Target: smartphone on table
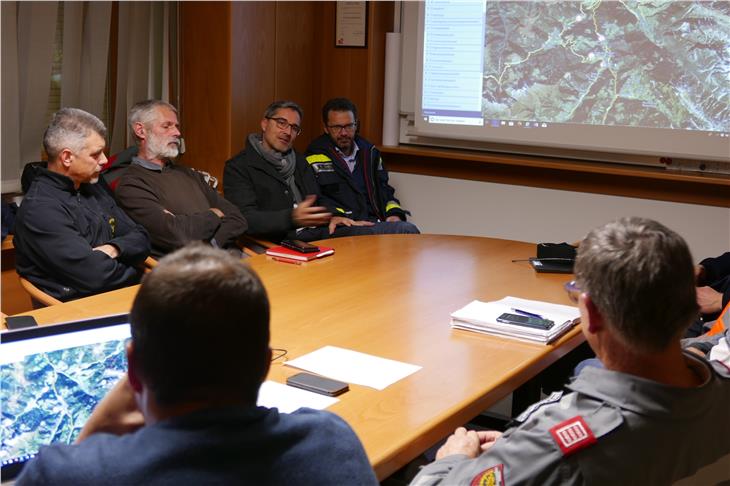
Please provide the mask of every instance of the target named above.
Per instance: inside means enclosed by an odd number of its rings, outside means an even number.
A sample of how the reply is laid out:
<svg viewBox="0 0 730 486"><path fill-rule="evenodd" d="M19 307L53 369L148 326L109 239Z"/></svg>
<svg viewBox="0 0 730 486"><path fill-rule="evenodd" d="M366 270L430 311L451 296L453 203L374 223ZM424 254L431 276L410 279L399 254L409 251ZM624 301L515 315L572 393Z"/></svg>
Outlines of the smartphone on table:
<svg viewBox="0 0 730 486"><path fill-rule="evenodd" d="M554 322L551 320L541 318L509 313L503 313L497 318L497 322L522 326L545 330L549 330L554 326Z"/></svg>
<svg viewBox="0 0 730 486"><path fill-rule="evenodd" d="M287 378L286 383L287 385L328 396L337 396L349 390L349 387L347 383L312 374L302 372Z"/></svg>
<svg viewBox="0 0 730 486"><path fill-rule="evenodd" d="M315 245L310 244L300 240L282 240L281 245L287 248L303 253L311 253L319 251L319 247Z"/></svg>

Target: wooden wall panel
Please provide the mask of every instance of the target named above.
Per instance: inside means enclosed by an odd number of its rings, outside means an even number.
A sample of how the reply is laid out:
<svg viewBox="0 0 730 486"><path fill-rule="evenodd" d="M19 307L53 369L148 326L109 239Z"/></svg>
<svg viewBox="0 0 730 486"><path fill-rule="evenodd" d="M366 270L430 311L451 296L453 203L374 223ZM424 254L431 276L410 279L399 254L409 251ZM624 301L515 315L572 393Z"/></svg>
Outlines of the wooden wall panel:
<svg viewBox="0 0 730 486"><path fill-rule="evenodd" d="M233 2L232 8L231 53L232 57L231 66L232 87L231 98L231 142L229 156L237 153L244 148L246 136L250 133L260 131L260 120L265 107L274 100L275 94L276 65L274 61L276 54L276 4L269 2Z"/></svg>
<svg viewBox="0 0 730 486"><path fill-rule="evenodd" d="M180 2L181 70L181 118L187 149L183 162L221 178L225 161L244 147L247 134L260 131L259 121L266 106L276 99L291 99L299 103L305 111L302 133L294 145L302 152L311 140L322 132L320 109L327 99L338 96L350 97L359 108L363 136L378 144L381 140L384 45L385 33L392 26L393 2L368 2L368 48L335 48L334 43L335 2L301 2Z"/></svg>
<svg viewBox="0 0 730 486"><path fill-rule="evenodd" d="M322 7L315 2L276 2L276 24L275 95L276 99L286 99L296 101L304 110L303 131L295 141L295 148L300 151L304 151L309 143L321 130L316 114L319 109L313 97L315 82L319 80L321 60L316 51L315 35L319 30L320 20L318 14Z"/></svg>
<svg viewBox="0 0 730 486"><path fill-rule="evenodd" d="M369 9L368 29L369 34L366 65L367 78L366 99L364 105L360 108L362 121L362 133L373 143L378 144L382 143L382 130L385 66L385 34L392 31L393 26L394 8L393 2L369 2Z"/></svg>
<svg viewBox="0 0 730 486"><path fill-rule="evenodd" d="M181 84L181 100L180 104L181 126L186 145L186 152L181 161L187 165L209 172L221 180L223 165L230 154L231 138L231 4L227 2L180 2Z"/></svg>

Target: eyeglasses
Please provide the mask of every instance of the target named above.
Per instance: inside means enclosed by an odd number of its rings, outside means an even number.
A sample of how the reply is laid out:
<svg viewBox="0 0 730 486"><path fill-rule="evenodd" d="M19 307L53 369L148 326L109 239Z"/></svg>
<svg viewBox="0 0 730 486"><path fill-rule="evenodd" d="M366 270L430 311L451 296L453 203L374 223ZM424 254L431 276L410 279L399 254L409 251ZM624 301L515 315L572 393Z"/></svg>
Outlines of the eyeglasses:
<svg viewBox="0 0 730 486"><path fill-rule="evenodd" d="M353 132L357 127L357 122L353 122L345 125L328 125L327 128L337 133L344 131L349 132Z"/></svg>
<svg viewBox="0 0 730 486"><path fill-rule="evenodd" d="M580 294L582 293L582 289L578 286L576 281L572 280L564 284L564 288L567 293L570 300L573 304L578 304Z"/></svg>
<svg viewBox="0 0 730 486"><path fill-rule="evenodd" d="M290 128L294 135L299 135L303 129L298 125L289 123L285 118L277 117L266 117L266 118L275 122L277 127L282 130L286 130Z"/></svg>

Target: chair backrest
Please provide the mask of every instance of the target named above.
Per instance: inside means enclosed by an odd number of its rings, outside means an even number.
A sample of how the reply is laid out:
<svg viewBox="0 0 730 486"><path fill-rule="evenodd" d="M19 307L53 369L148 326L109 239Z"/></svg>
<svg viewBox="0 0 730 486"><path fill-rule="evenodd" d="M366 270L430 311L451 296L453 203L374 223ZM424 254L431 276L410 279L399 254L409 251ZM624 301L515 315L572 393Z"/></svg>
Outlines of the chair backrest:
<svg viewBox="0 0 730 486"><path fill-rule="evenodd" d="M63 303L61 301L51 296L44 292L22 276L19 276L19 280L23 288L29 295L35 309Z"/></svg>
<svg viewBox="0 0 730 486"><path fill-rule="evenodd" d="M110 156L106 164L102 168L102 175L109 188L113 191L115 190L121 176L131 164L132 159L137 155L138 151L137 146L131 146L117 154Z"/></svg>

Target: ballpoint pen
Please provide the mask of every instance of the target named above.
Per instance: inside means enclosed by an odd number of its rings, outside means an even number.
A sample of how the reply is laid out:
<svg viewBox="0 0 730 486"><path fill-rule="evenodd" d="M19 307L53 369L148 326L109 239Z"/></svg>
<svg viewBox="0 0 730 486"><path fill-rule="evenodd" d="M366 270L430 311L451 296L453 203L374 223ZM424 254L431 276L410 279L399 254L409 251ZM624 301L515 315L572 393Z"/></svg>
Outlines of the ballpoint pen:
<svg viewBox="0 0 730 486"><path fill-rule="evenodd" d="M302 262L295 260L283 258L274 257L270 257L274 260L279 262L293 264L297 265L301 265L303 263Z"/></svg>
<svg viewBox="0 0 730 486"><path fill-rule="evenodd" d="M530 312L515 308L511 308L512 311L525 316L539 318L539 319L543 319L542 315Z"/></svg>

